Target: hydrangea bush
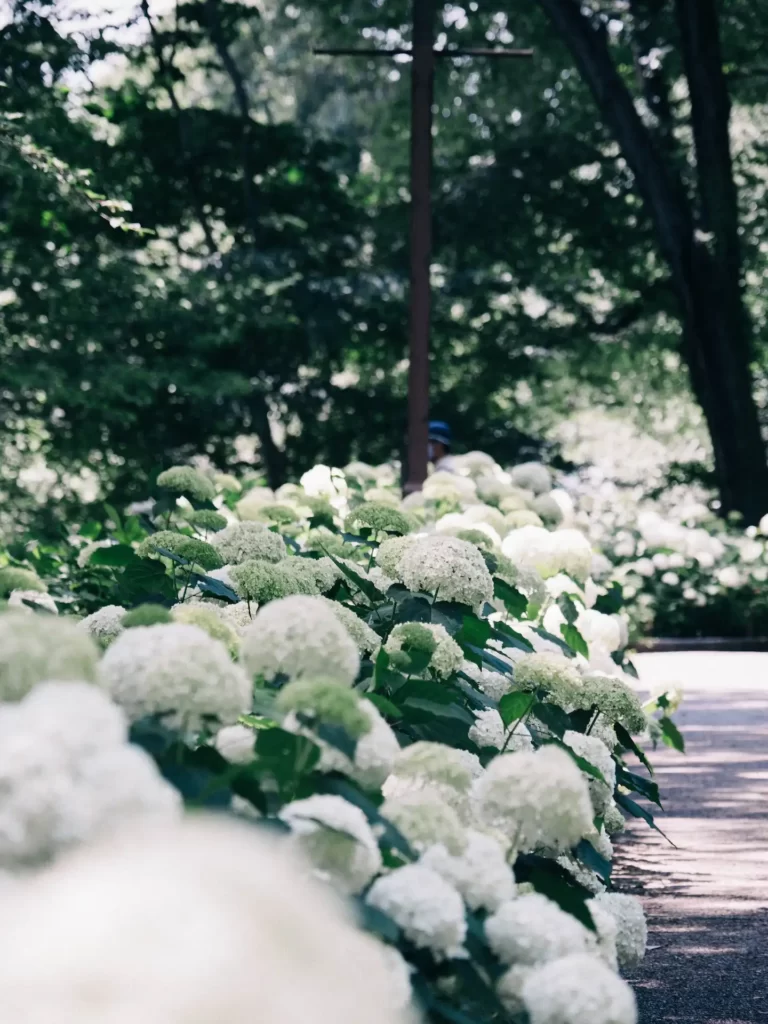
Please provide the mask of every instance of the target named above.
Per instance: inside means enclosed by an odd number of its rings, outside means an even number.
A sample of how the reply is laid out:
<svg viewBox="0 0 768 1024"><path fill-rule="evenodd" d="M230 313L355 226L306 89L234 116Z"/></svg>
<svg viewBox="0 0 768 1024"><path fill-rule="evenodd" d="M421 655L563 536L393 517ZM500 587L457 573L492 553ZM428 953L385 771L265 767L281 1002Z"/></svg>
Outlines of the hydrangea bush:
<svg viewBox="0 0 768 1024"><path fill-rule="evenodd" d="M612 889L612 839L632 815L656 827L653 810L660 797L641 743L659 735L683 743L670 717L677 697L665 693L643 708L633 687L626 626L609 573L593 572L597 557L548 468L530 463L506 473L481 452L457 457L457 474L434 473L420 493L400 501L391 467L314 468L296 483L272 492L258 482L175 466L157 478L159 497L134 514L108 509L108 519L73 532L69 555L8 557L0 577L9 608L0 613L1 786L7 791L0 820L0 873L52 872L54 896L60 849L90 845L119 819L162 818L177 828L181 805L222 811L297 856L299 868L344 900L376 951L377 971L388 971L393 999L381 1007L381 1020L406 1021L412 1005L431 1021L635 1024L634 995L617 970L637 964L645 949L645 922L639 901ZM200 864L215 845L201 833ZM34 910L34 873L24 878Z"/></svg>

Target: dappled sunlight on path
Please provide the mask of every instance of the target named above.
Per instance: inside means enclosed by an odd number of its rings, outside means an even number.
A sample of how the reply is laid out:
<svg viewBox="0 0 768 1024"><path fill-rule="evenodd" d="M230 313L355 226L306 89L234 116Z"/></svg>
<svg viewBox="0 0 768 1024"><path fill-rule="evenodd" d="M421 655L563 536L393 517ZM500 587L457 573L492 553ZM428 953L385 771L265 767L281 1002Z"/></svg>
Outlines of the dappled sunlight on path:
<svg viewBox="0 0 768 1024"><path fill-rule="evenodd" d="M646 960L630 977L637 990L641 1024L669 1021L703 1024L743 1024L768 1020L768 654L695 652L640 655L636 660L644 688L660 683L682 683L687 698L675 718L686 739L686 756L661 748L652 756L667 812L656 819L676 848L640 823L632 823L633 843L621 843L617 870L623 887L642 896L649 922L649 951Z"/></svg>

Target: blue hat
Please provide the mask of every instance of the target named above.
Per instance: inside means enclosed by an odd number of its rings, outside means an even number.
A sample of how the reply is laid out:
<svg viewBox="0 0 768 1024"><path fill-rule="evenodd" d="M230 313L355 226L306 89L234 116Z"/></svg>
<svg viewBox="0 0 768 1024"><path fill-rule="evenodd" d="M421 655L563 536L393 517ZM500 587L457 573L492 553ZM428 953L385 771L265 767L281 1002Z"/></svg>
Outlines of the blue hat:
<svg viewBox="0 0 768 1024"><path fill-rule="evenodd" d="M430 421L428 436L430 440L442 443L447 447L452 443L451 430L448 424L443 421Z"/></svg>

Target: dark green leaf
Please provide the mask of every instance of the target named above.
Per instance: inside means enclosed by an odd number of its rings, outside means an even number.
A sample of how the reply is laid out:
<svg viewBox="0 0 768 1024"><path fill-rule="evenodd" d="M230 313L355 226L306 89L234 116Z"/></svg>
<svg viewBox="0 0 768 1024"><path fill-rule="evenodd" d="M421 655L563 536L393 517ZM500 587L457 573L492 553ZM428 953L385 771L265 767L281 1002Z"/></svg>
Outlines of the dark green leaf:
<svg viewBox="0 0 768 1024"><path fill-rule="evenodd" d="M551 743L558 746L567 753L582 771L599 781L606 783L606 780L602 772L594 765L586 759L577 753L565 742L558 740L551 741Z"/></svg>
<svg viewBox="0 0 768 1024"><path fill-rule="evenodd" d="M167 572L163 563L156 559L137 559L123 570L119 580L120 593L125 595L123 603L127 600L129 604L140 603L149 595L154 597L159 595L161 602L166 601L174 602L177 596L175 584Z"/></svg>
<svg viewBox="0 0 768 1024"><path fill-rule="evenodd" d="M463 619L461 628L455 635L454 639L463 646L470 645L474 648L478 648L482 649L493 634L493 630L490 624L474 615L465 615Z"/></svg>
<svg viewBox="0 0 768 1024"><path fill-rule="evenodd" d="M654 815L628 796L616 790L614 797L616 803L634 817L642 818L650 827L659 832L673 847L675 845L658 826L655 821Z"/></svg>
<svg viewBox="0 0 768 1024"><path fill-rule="evenodd" d="M581 633L574 625L569 624L565 624L560 627L563 638L575 653L580 654L587 658L589 657L589 651L588 646Z"/></svg>
<svg viewBox="0 0 768 1024"><path fill-rule="evenodd" d="M503 643L505 647L509 647L519 649L528 652L532 652L534 648L532 644L523 636L506 623L502 622L496 622L494 630L493 637Z"/></svg>
<svg viewBox="0 0 768 1024"><path fill-rule="evenodd" d="M376 604L380 603L384 600L384 596L374 584L369 580L365 578L328 552L324 551L341 572L356 586L358 590L366 596L371 602Z"/></svg>
<svg viewBox="0 0 768 1024"><path fill-rule="evenodd" d="M611 862L599 854L588 840L582 839L572 851L573 855L583 864L588 868L596 873L606 882L610 879L612 867Z"/></svg>
<svg viewBox="0 0 768 1024"><path fill-rule="evenodd" d="M569 657L574 657L574 650L561 638L549 632L541 627L533 627L535 632L542 638L557 646Z"/></svg>
<svg viewBox="0 0 768 1024"><path fill-rule="evenodd" d="M385 913L369 904L363 898L357 898L355 903L360 926L365 930L375 935L384 941L394 945L399 943L401 935L400 930L396 923Z"/></svg>
<svg viewBox="0 0 768 1024"><path fill-rule="evenodd" d="M613 582L609 590L604 594L599 595L594 606L597 611L606 614L615 614L619 612L623 605L623 593L621 584L617 582Z"/></svg>
<svg viewBox="0 0 768 1024"><path fill-rule="evenodd" d="M514 867L515 875L518 881L531 883L537 891L542 893L558 904L560 908L578 919L583 924L592 931L596 931L587 903L592 894L561 866L554 861L537 855L527 854L517 858Z"/></svg>
<svg viewBox="0 0 768 1024"><path fill-rule="evenodd" d="M677 751L685 753L685 743L682 735L672 720L667 717L662 717L659 721L659 725L661 729L664 743Z"/></svg>
<svg viewBox="0 0 768 1024"><path fill-rule="evenodd" d="M92 552L88 561L90 565L95 565L115 567L125 567L139 560L133 548L128 545L120 544L100 548Z"/></svg>
<svg viewBox="0 0 768 1024"><path fill-rule="evenodd" d="M567 593L562 593L557 600L557 605L566 620L566 624L573 625L578 618L579 612L571 595Z"/></svg>
<svg viewBox="0 0 768 1024"><path fill-rule="evenodd" d="M493 581L494 587L494 595L502 600L508 613L514 618L521 618L525 615L528 605L528 599L518 590L499 577L494 577Z"/></svg>
<svg viewBox="0 0 768 1024"><path fill-rule="evenodd" d="M417 596L410 595L396 604L394 619L396 623L410 622L431 622L431 608L429 603L425 598Z"/></svg>
<svg viewBox="0 0 768 1024"><path fill-rule="evenodd" d="M380 712L389 718L397 720L402 717L402 713L397 706L385 697L376 693L370 693L365 695L365 699L369 700Z"/></svg>
<svg viewBox="0 0 768 1024"><path fill-rule="evenodd" d="M227 600L233 603L238 603L240 599L236 592L220 580L214 578L209 576L192 572L190 576L190 584L196 586L202 591L218 598Z"/></svg>
<svg viewBox="0 0 768 1024"><path fill-rule="evenodd" d="M617 784L621 785L643 796L647 799L661 807L659 791L657 783L629 771L621 764L617 762L616 774Z"/></svg>
<svg viewBox="0 0 768 1024"><path fill-rule="evenodd" d="M594 714L594 708L588 709L580 709L570 712L569 717L571 724L571 730L585 734Z"/></svg>
<svg viewBox="0 0 768 1024"><path fill-rule="evenodd" d="M654 773L653 767L644 752L638 745L622 724L616 723L615 728L618 740L622 747L633 752L640 760L652 776Z"/></svg>
<svg viewBox="0 0 768 1024"><path fill-rule="evenodd" d="M503 696L499 702L498 709L505 727L508 727L511 723L520 719L530 711L535 701L533 694L524 692L512 692Z"/></svg>
<svg viewBox="0 0 768 1024"><path fill-rule="evenodd" d="M533 705L532 712L533 716L537 719L552 732L561 739L564 734L570 727L570 721L567 714L558 706L554 704L540 702Z"/></svg>

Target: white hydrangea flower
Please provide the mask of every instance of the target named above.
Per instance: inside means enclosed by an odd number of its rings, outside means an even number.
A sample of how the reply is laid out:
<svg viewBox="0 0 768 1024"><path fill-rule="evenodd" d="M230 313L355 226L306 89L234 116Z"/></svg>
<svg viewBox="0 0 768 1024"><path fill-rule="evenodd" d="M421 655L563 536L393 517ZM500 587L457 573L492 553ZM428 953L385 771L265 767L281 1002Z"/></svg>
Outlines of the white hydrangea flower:
<svg viewBox="0 0 768 1024"><path fill-rule="evenodd" d="M477 822L482 826L500 832L521 852L541 848L565 853L593 828L593 814L587 785L580 771L568 754L554 746L547 745L534 752L520 752L500 755L491 762L484 775L473 783L471 794L472 809Z"/></svg>
<svg viewBox="0 0 768 1024"><path fill-rule="evenodd" d="M618 616L604 614L593 609L583 609L578 616L576 625L589 646L598 646L611 653L622 648L622 636L621 621Z"/></svg>
<svg viewBox="0 0 768 1024"><path fill-rule="evenodd" d="M482 692L492 699L498 702L501 698L512 690L514 685L511 676L506 676L499 672L478 666L474 663L465 660L460 668L464 675L468 676Z"/></svg>
<svg viewBox="0 0 768 1024"><path fill-rule="evenodd" d="M462 821L467 821L469 813L469 795L474 779L480 776L483 771L478 758L469 752L456 749L444 744L425 741L418 741L400 751L394 764L391 775L383 785L383 794L389 799L394 799L406 793L428 789L439 795L458 815Z"/></svg>
<svg viewBox="0 0 768 1024"><path fill-rule="evenodd" d="M402 1004L402 984L393 992L392 959L378 942L358 929L332 891L307 877L283 844L248 825L197 815L170 828L131 828L61 861L51 869L14 887L12 899L4 900L4 928L0 937L0 986L6 1018L28 1024L103 1024L107 1021L182 1024L204 1021L254 1024L254 993L258 994L258 1020L263 1024L284 1024L305 1012L318 1024L411 1024L415 1019Z"/></svg>
<svg viewBox="0 0 768 1024"><path fill-rule="evenodd" d="M313 866L318 875L345 894L356 894L362 891L381 870L382 860L377 841L365 816L360 809L341 797L332 795L314 795L306 799L293 801L282 808L279 817L289 825L298 847Z"/></svg>
<svg viewBox="0 0 768 1024"><path fill-rule="evenodd" d="M460 669L463 662L463 653L460 647L441 624L407 622L396 625L392 630L384 646L387 653L397 653L407 644L419 649L424 649L423 641L427 639L431 653L428 668L432 670L441 678L447 678ZM431 638L425 634L431 634Z"/></svg>
<svg viewBox="0 0 768 1024"><path fill-rule="evenodd" d="M626 826L625 818L616 803L612 799L605 811L604 826L606 832L610 835L618 834L624 831Z"/></svg>
<svg viewBox="0 0 768 1024"><path fill-rule="evenodd" d="M459 501L472 502L477 500L476 485L471 478L443 471L435 471L425 480L421 492L425 499L436 501L443 499Z"/></svg>
<svg viewBox="0 0 768 1024"><path fill-rule="evenodd" d="M592 549L586 536L577 529L566 528L554 531L552 535L553 549L558 562L559 570L566 573L580 583L584 583L589 575L592 557Z"/></svg>
<svg viewBox="0 0 768 1024"><path fill-rule="evenodd" d="M616 943L619 965L623 968L635 967L645 956L647 940L647 925L642 905L638 898L630 895L610 892L600 894L591 901L600 906L613 916L618 928Z"/></svg>
<svg viewBox="0 0 768 1024"><path fill-rule="evenodd" d="M605 719L602 715L599 715L591 727L590 735L601 740L611 752L614 750L618 742L616 731L614 725L609 721Z"/></svg>
<svg viewBox="0 0 768 1024"><path fill-rule="evenodd" d="M256 756L254 750L256 735L253 729L241 724L235 724L221 729L217 732L213 742L216 749L224 759L232 764L243 765L253 762Z"/></svg>
<svg viewBox="0 0 768 1024"><path fill-rule="evenodd" d="M49 679L95 681L98 656L98 650L88 634L69 618L20 614L17 610L0 614L0 702L20 700L38 683Z"/></svg>
<svg viewBox="0 0 768 1024"><path fill-rule="evenodd" d="M305 493L311 497L323 497L329 499L336 499L343 496L347 493L348 487L342 471L322 464L317 464L301 476L299 482Z"/></svg>
<svg viewBox="0 0 768 1024"><path fill-rule="evenodd" d="M530 732L525 724L518 722L505 729L504 725L499 712L493 709L473 711L476 719L475 724L471 727L468 734L470 739L480 748L491 747L500 750L504 747L509 751L528 750L532 749L532 740Z"/></svg>
<svg viewBox="0 0 768 1024"><path fill-rule="evenodd" d="M391 771L400 752L400 746L394 733L389 725L370 701L364 700L361 704L361 708L371 722L371 729L358 740L355 752L354 762L349 773L362 787L370 789L379 789Z"/></svg>
<svg viewBox="0 0 768 1024"><path fill-rule="evenodd" d="M616 780L616 767L610 752L602 740L592 735L587 735L573 731L566 731L562 740L578 755L582 757L599 770L603 775L605 783L591 776L586 776L590 791L593 807L597 815L603 815L612 801Z"/></svg>
<svg viewBox="0 0 768 1024"><path fill-rule="evenodd" d="M367 896L367 902L387 915L400 927L411 942L418 947L429 949L437 959L462 957L466 955L463 945L466 934L466 923L464 903L459 893L436 872L418 864L414 864L397 869L375 881Z"/></svg>
<svg viewBox="0 0 768 1024"><path fill-rule="evenodd" d="M526 965L515 965L507 969L496 982L496 992L503 1006L512 1017L521 1016L525 1011L525 1005L522 998L523 985L534 968Z"/></svg>
<svg viewBox="0 0 768 1024"><path fill-rule="evenodd" d="M459 891L470 909L494 911L504 902L513 898L515 894L515 881L513 872L506 860L504 849L492 837L471 829L466 832L466 846L463 852L457 856L449 852L443 844L433 845L426 850L420 859L422 865L438 873Z"/></svg>
<svg viewBox="0 0 768 1024"><path fill-rule="evenodd" d="M515 466L510 472L510 479L513 486L531 491L535 494L539 494L550 491L552 486L552 475L547 466L537 462L527 462Z"/></svg>
<svg viewBox="0 0 768 1024"><path fill-rule="evenodd" d="M51 614L58 615L59 611L58 607L54 599L48 594L44 592L33 590L13 590L8 597L8 603L9 607L17 608L34 615L34 610L29 604L37 606L46 612Z"/></svg>
<svg viewBox="0 0 768 1024"><path fill-rule="evenodd" d="M472 544L454 537L434 534L418 539L404 554L399 563L399 571L405 585L412 591L421 591L437 595L440 600L457 602L477 608L493 597L493 581L480 551Z"/></svg>
<svg viewBox="0 0 768 1024"><path fill-rule="evenodd" d="M596 955L576 954L540 966L530 973L523 985L522 996L532 1024L637 1024L637 1013L634 994L630 986L615 974Z"/></svg>
<svg viewBox="0 0 768 1024"><path fill-rule="evenodd" d="M551 533L542 526L524 525L510 531L502 542L502 552L516 565L523 565L537 571L544 580L555 575L560 571L560 561L555 552Z"/></svg>
<svg viewBox="0 0 768 1024"><path fill-rule="evenodd" d="M0 705L0 865L11 868L40 864L66 848L91 839L129 817L144 815L174 816L181 809L178 792L161 778L152 759L140 748L128 745L126 718L102 691L89 682L54 682L39 683L20 703Z"/></svg>
<svg viewBox="0 0 768 1024"><path fill-rule="evenodd" d="M270 602L259 610L252 623L243 633L240 658L246 669L254 676L261 676L268 680L280 674L294 679L319 675L335 679L342 685L352 685L359 671L360 659L355 643L334 613L320 597L297 595Z"/></svg>
<svg viewBox="0 0 768 1024"><path fill-rule="evenodd" d="M613 915L595 899L591 899L587 904L596 932L591 935L590 944L593 950L613 971L618 972L619 968L617 943L618 939L618 924Z"/></svg>
<svg viewBox="0 0 768 1024"><path fill-rule="evenodd" d="M530 691L539 689L545 690L552 699L562 707L576 702L583 689L582 679L573 661L558 651L558 653L538 653L524 654L516 658L514 668L514 676L515 688Z"/></svg>
<svg viewBox="0 0 768 1024"><path fill-rule="evenodd" d="M371 627L353 611L338 602L326 598L322 598L338 620L345 628L355 643L360 655L372 655L381 646L381 639Z"/></svg>
<svg viewBox="0 0 768 1024"><path fill-rule="evenodd" d="M578 697L578 704L582 707L596 706L604 720L612 724L619 723L632 733L642 733L646 726L646 717L639 698L630 686L621 678L600 672L587 671L582 678L582 690Z"/></svg>
<svg viewBox="0 0 768 1024"><path fill-rule="evenodd" d="M294 715L287 716L282 725L286 730L307 735L320 747L321 755L318 770L322 772L338 771L349 776L365 789L379 790L389 775L400 752L400 747L394 732L370 700L361 700L359 707L370 723L370 730L362 735L356 742L354 761L336 747L325 742L300 724Z"/></svg>
<svg viewBox="0 0 768 1024"><path fill-rule="evenodd" d="M245 521L232 524L211 537L210 542L227 566L239 565L246 561L253 559L276 563L285 558L287 554L285 543L280 535L261 523L253 521Z"/></svg>
<svg viewBox="0 0 768 1024"><path fill-rule="evenodd" d="M233 724L251 706L251 683L240 667L232 662L225 646L195 626L172 623L134 628L124 631L106 651L99 668L100 682L133 721L149 715L161 715L170 723L192 731L201 729L206 718L211 717L224 724Z"/></svg>
<svg viewBox="0 0 768 1024"><path fill-rule="evenodd" d="M466 848L467 842L466 832L456 812L432 789L424 788L387 798L381 807L381 814L393 824L405 837L413 848L420 853L437 843L441 843L452 856L460 856Z"/></svg>
<svg viewBox="0 0 768 1024"><path fill-rule="evenodd" d="M77 554L77 563L80 568L84 568L89 562L91 557L97 549L113 546L114 542L110 539L102 539L104 540L92 541L84 545Z"/></svg>
<svg viewBox="0 0 768 1024"><path fill-rule="evenodd" d="M227 604L220 609L221 614L225 621L241 636L247 627L251 624L256 613L257 607L251 604L250 609L247 601L238 601L240 602Z"/></svg>
<svg viewBox="0 0 768 1024"><path fill-rule="evenodd" d="M557 858L557 863L566 870L581 884L594 895L605 891L605 885L598 875L570 854L566 854Z"/></svg>
<svg viewBox="0 0 768 1024"><path fill-rule="evenodd" d="M413 545L417 539L415 535L409 534L404 536L386 538L380 543L375 555L375 559L378 566L388 577L394 581L400 580L399 571L399 564L402 557Z"/></svg>
<svg viewBox="0 0 768 1024"><path fill-rule="evenodd" d="M503 903L495 913L485 921L485 932L489 945L498 958L505 964L537 965L574 953L586 952L589 947L589 930L573 916L563 911L556 903L539 893L531 893Z"/></svg>
<svg viewBox="0 0 768 1024"><path fill-rule="evenodd" d="M86 630L93 639L103 647L107 647L123 630L122 621L126 613L126 609L118 605L107 605L88 616L79 623L79 627Z"/></svg>

